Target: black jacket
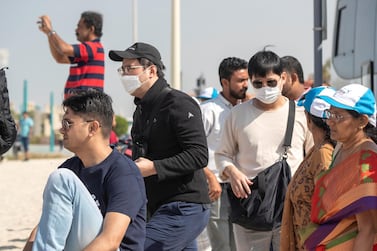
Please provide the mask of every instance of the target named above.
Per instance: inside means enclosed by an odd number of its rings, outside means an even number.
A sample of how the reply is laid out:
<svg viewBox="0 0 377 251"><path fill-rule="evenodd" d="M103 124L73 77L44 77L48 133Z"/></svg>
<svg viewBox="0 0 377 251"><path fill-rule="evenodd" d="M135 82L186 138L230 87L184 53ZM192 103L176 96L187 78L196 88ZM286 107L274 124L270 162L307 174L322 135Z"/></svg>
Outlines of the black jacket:
<svg viewBox="0 0 377 251"><path fill-rule="evenodd" d="M17 134L16 126L11 114L9 104L9 96L7 86L7 82L4 69L2 68L0 71L0 155L4 153L10 149L14 142L16 138Z"/></svg>
<svg viewBox="0 0 377 251"><path fill-rule="evenodd" d="M180 91L173 89L165 95L159 110L154 118L149 118L153 109L158 103L158 98L164 88L169 86L165 79L158 79L148 91L142 99L135 98L135 103L137 107L134 113L134 120L131 132L133 141L133 159L143 156L153 161L158 174L145 178L149 212L153 213L157 208L163 204L174 201L181 201L199 203L210 203L207 184L203 169L208 164L208 152L200 108L194 99L188 95ZM145 135L148 130L148 124L150 120L152 124L149 135ZM145 153L140 152L139 146L144 148Z"/></svg>

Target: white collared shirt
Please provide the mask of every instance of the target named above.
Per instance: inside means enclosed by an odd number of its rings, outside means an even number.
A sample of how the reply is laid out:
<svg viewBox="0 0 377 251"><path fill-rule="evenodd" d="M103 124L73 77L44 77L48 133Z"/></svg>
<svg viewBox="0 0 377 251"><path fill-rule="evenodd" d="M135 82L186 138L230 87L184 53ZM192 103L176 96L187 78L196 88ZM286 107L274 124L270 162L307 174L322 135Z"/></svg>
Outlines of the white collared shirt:
<svg viewBox="0 0 377 251"><path fill-rule="evenodd" d="M219 182L223 182L219 177L219 171L216 167L214 157L214 153L220 142L221 138L222 129L226 118L230 112L233 107L233 105L220 94L215 98L201 103L202 115L205 133L206 134L209 154L208 167L216 176Z"/></svg>

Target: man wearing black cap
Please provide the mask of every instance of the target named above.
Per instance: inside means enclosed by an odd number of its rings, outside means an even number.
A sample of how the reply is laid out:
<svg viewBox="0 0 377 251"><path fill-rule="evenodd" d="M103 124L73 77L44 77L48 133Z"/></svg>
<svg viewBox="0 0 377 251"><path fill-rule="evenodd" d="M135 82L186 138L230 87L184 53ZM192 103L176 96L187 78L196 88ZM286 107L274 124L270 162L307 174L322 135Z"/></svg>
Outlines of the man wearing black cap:
<svg viewBox="0 0 377 251"><path fill-rule="evenodd" d="M110 51L109 56L112 60L123 62L118 71L121 76L121 82L128 93L135 97L134 101L137 107L134 113L131 134L133 141L133 159L144 177L148 201L149 222L147 224L147 233L145 245L145 250L197 250L195 239L206 226L209 216L209 203L208 190L203 169L207 164L208 160L207 144L202 122L200 108L194 99L183 92L170 88L164 77L163 71L164 67L160 54L156 48L146 43L136 43L124 51Z"/></svg>

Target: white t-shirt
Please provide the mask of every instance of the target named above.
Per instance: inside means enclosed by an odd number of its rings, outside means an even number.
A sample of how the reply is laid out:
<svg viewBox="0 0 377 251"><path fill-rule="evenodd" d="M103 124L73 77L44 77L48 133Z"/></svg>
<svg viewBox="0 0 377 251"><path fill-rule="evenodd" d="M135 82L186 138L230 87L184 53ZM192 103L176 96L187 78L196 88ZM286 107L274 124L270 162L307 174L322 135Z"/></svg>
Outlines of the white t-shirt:
<svg viewBox="0 0 377 251"><path fill-rule="evenodd" d="M215 152L215 162L221 174L227 166L232 165L236 167L250 179L254 178L257 174L278 161L284 150L282 146L283 144L287 123L289 107L289 101L285 98L286 102L283 106L273 110L266 111L258 109L253 103L254 99L248 101L233 108L224 123L221 141ZM312 135L308 129L304 109L300 108L296 106L295 120L292 138L291 146L288 150L288 157L287 161L291 168L292 176L305 156L304 153L309 151L313 144Z"/></svg>

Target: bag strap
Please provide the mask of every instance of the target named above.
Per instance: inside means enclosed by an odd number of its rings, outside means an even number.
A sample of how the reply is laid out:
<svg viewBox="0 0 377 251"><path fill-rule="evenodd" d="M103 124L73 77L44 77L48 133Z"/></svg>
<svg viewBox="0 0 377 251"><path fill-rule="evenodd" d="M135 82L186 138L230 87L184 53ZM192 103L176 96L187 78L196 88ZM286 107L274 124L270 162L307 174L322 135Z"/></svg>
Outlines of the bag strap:
<svg viewBox="0 0 377 251"><path fill-rule="evenodd" d="M289 103L289 112L288 117L287 126L285 134L284 143L283 142L284 151L283 158L287 159L287 151L290 146L291 148L291 143L293 132L295 116L295 102L292 100L290 100Z"/></svg>
<svg viewBox="0 0 377 251"><path fill-rule="evenodd" d="M289 102L289 109L287 125L283 146L284 148L284 152L282 156L282 159L286 160L288 156L287 155L287 149L291 146L291 142L293 131L295 115L295 103L292 99ZM258 191L262 198L264 198L266 190L267 185L265 181L265 172L261 171L258 175Z"/></svg>

